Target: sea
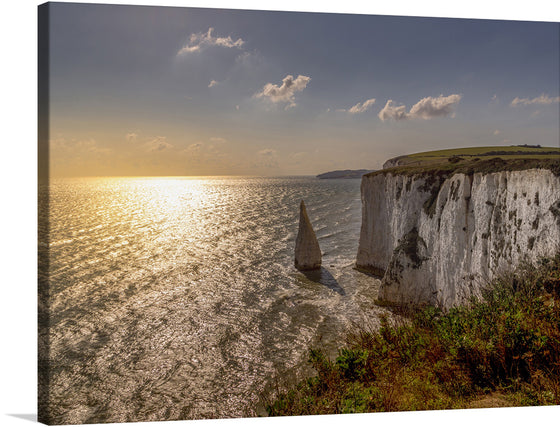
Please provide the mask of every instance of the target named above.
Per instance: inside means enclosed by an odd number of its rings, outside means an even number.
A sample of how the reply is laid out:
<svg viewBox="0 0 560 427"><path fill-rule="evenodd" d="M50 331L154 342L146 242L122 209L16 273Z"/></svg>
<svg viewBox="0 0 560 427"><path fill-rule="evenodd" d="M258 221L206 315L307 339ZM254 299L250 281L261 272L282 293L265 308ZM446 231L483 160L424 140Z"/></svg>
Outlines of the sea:
<svg viewBox="0 0 560 427"><path fill-rule="evenodd" d="M320 348L333 358L351 330L376 326L385 309L375 304L380 281L354 269L361 223L360 179L321 180L313 177L131 177L54 179L40 190L39 282L40 330L39 374L45 389L40 396L40 410L53 424L70 424L243 417L265 415L264 402L277 391L314 372L308 362L309 348ZM304 200L323 254L323 267L318 271L304 274L293 267L300 201Z"/></svg>

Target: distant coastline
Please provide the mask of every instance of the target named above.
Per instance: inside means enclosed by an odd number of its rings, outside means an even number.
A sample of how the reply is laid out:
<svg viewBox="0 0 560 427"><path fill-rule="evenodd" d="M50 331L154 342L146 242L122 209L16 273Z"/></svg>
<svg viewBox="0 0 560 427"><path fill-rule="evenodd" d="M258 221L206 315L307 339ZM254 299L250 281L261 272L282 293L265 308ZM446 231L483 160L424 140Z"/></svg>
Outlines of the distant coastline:
<svg viewBox="0 0 560 427"><path fill-rule="evenodd" d="M362 169L357 170L340 170L332 171L320 174L315 177L322 179L358 179L367 173L374 172L374 170Z"/></svg>

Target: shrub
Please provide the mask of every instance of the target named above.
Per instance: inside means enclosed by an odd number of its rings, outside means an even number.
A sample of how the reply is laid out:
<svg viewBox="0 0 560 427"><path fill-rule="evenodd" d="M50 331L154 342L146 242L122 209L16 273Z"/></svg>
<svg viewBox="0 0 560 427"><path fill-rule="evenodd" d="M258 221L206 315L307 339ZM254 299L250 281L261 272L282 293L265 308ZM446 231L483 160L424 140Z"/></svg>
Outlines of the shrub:
<svg viewBox="0 0 560 427"><path fill-rule="evenodd" d="M334 363L321 350L311 350L309 360L318 374L300 383L290 391L279 395L267 408L270 415L284 415L456 408L468 407L470 401L480 399L487 393L498 392L514 403L520 405L560 404L560 254L553 258L540 260L537 266L527 265L510 274L496 279L483 290L481 300L474 300L467 306L453 308L446 313L432 306L409 308L400 314L407 314L404 320L381 318L381 325L377 330L358 328L348 338L348 345L340 349Z"/></svg>
<svg viewBox="0 0 560 427"><path fill-rule="evenodd" d="M368 351L361 348L351 349L353 348L343 348L339 350L339 355L336 360L336 367L344 378L352 381L359 378L363 378L366 374L366 366L368 355Z"/></svg>

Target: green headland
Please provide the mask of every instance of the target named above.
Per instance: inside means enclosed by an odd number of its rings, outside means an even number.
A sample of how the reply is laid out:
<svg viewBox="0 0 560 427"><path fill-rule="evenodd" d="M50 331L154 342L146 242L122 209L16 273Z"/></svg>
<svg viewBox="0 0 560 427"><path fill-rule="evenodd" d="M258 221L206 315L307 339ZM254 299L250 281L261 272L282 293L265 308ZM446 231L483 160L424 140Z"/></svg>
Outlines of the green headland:
<svg viewBox="0 0 560 427"><path fill-rule="evenodd" d="M474 173L478 172L485 173L531 169L536 168L548 169L560 176L560 148L523 145L524 146L506 146L472 147L423 152L397 157L386 162L395 164L395 166L373 172L367 175L392 173L409 175L416 174L433 173L437 175L459 173Z"/></svg>

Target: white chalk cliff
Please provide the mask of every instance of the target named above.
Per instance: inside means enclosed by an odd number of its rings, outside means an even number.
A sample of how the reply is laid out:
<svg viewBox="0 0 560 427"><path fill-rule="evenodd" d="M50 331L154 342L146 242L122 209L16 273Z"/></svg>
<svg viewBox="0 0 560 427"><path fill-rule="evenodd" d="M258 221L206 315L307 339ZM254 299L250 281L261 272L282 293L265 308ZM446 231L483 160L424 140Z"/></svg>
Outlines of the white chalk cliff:
<svg viewBox="0 0 560 427"><path fill-rule="evenodd" d="M560 178L547 169L527 169L529 170L466 174L459 173L446 178L433 174L413 175L409 176L385 171L364 176L361 183L362 206L362 225L356 266L383 276L379 298L394 303L430 303L446 308L463 303L472 295L479 295L481 287L498 274L514 267L524 260L533 262L542 256L550 256L560 252Z"/></svg>
<svg viewBox="0 0 560 427"><path fill-rule="evenodd" d="M308 216L303 199L300 204L300 214L298 234L297 235L295 249L295 267L301 270L312 270L321 268L322 256L318 241Z"/></svg>

